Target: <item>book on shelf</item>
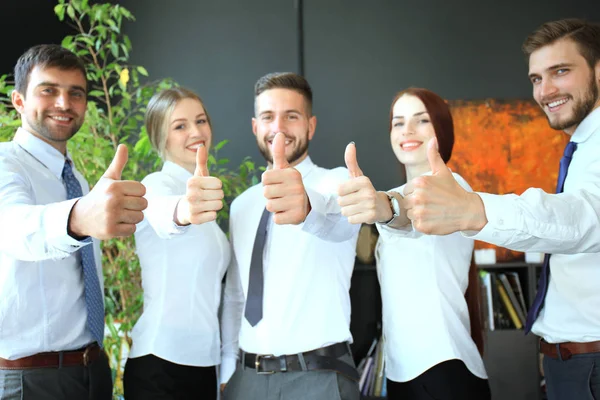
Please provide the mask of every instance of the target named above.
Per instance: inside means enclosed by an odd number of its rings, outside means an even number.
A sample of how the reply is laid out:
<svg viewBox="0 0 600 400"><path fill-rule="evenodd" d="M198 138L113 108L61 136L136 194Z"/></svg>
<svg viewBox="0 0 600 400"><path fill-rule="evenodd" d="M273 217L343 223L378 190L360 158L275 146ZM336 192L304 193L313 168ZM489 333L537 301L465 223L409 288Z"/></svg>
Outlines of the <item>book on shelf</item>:
<svg viewBox="0 0 600 400"><path fill-rule="evenodd" d="M498 278L503 286L510 301L511 305L518 317L522 325L524 325L526 321L526 318L524 309L521 305L514 291L512 286L507 277L505 273L499 273Z"/></svg>
<svg viewBox="0 0 600 400"><path fill-rule="evenodd" d="M500 280L496 281L498 292L502 301L508 312L509 316L513 323L516 329L521 329L523 326L515 309L512 304L506 291Z"/></svg>
<svg viewBox="0 0 600 400"><path fill-rule="evenodd" d="M363 396L383 396L386 377L385 372L385 366L384 347L382 339L374 339L374 340L369 350L364 358L359 363L357 368L360 377L359 382L359 390ZM384 391L387 392L387 387Z"/></svg>
<svg viewBox="0 0 600 400"><path fill-rule="evenodd" d="M480 270L480 275L482 290L482 306L487 329L491 331L499 329L521 329L525 323L527 310L522 287L518 273L513 271L503 272L484 270Z"/></svg>

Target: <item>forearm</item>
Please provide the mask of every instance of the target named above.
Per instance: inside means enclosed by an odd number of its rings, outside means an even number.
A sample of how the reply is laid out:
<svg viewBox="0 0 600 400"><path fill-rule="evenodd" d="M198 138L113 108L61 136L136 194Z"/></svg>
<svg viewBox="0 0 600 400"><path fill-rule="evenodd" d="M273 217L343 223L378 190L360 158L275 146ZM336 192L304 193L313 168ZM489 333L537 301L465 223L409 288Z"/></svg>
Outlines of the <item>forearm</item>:
<svg viewBox="0 0 600 400"><path fill-rule="evenodd" d="M342 242L350 239L359 232L360 226L349 223L347 218L342 215L340 207L335 196L330 194L322 194L316 191L306 188L306 192L308 196L311 207L311 209L306 218L302 227L304 231L314 235L324 240L332 242Z"/></svg>
<svg viewBox="0 0 600 400"><path fill-rule="evenodd" d="M529 189L522 196L479 194L489 221L477 234L470 236L474 239L483 241L514 250L566 254L596 252L600 252L600 232L597 228L600 224L600 212L595 205L600 204L600 192L595 188L594 192L583 190L571 193L549 194L539 189Z"/></svg>
<svg viewBox="0 0 600 400"><path fill-rule="evenodd" d="M23 261L39 261L51 259L62 259L66 257L88 243L79 241L69 235L67 225L70 212L76 199L46 205L14 204L0 204L0 219L6 227L10 228L0 230L0 252Z"/></svg>

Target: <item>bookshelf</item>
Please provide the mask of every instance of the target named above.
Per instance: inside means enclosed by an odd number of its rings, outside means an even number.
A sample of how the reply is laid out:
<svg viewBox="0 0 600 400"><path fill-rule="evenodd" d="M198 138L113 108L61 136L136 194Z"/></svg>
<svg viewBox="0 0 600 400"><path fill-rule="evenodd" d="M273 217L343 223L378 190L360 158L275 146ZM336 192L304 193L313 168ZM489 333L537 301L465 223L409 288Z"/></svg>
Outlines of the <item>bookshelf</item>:
<svg viewBox="0 0 600 400"><path fill-rule="evenodd" d="M541 377L539 367L538 338L531 334L525 336L523 329L498 329L486 332L486 343L484 359L493 399L530 400L541 400L545 399L540 388ZM354 359L357 364L364 358L375 337L381 337L381 303L380 290L375 266L360 264L357 260L352 278L350 292L352 312L351 329L354 340L352 347ZM527 308L531 307L537 288L537 278L539 274L540 264L529 264L522 262L479 265L479 269L496 272L516 272L519 278ZM362 400L381 400L381 397L362 397Z"/></svg>

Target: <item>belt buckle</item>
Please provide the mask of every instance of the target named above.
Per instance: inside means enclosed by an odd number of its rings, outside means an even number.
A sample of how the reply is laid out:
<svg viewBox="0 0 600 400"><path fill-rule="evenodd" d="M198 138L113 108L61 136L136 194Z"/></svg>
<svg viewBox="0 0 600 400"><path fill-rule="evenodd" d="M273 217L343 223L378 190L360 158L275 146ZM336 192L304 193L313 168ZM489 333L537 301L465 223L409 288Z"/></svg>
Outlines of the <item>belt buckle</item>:
<svg viewBox="0 0 600 400"><path fill-rule="evenodd" d="M255 361L255 369L257 374L260 375L268 375L273 374L275 373L274 369L273 371L261 371L259 370L261 361L263 359L270 359L275 358L273 354L256 354Z"/></svg>
<svg viewBox="0 0 600 400"><path fill-rule="evenodd" d="M90 357L89 353L91 348L91 346L87 346L89 347L86 347L83 353L83 364L84 366L88 366L89 365Z"/></svg>

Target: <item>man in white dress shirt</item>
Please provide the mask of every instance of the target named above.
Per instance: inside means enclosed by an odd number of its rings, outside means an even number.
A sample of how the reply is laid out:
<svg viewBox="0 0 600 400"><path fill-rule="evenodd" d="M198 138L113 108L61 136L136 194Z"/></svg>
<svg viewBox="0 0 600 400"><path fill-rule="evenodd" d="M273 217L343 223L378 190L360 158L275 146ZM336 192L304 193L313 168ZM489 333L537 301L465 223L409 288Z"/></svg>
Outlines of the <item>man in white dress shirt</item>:
<svg viewBox="0 0 600 400"><path fill-rule="evenodd" d="M576 19L567 19L544 24L526 39L523 49L529 60L529 77L533 87L533 97L546 114L551 127L563 131L571 137L562 160L556 195L531 187L520 196L467 192L458 185L432 145L428 151L434 176L417 178L410 182L403 203L415 229L430 234L445 234L461 231L475 239L516 250L550 253L546 283L541 278L537 296L529 316L533 333L541 336L540 349L544 356L544 369L549 400L560 400L600 398L600 289L600 156L600 25Z"/></svg>
<svg viewBox="0 0 600 400"><path fill-rule="evenodd" d="M120 174L127 160L127 148L120 146L111 165L91 192L84 178L73 166L66 148L67 142L79 129L83 123L87 102L87 87L85 65L75 54L56 45L39 45L31 48L20 57L15 68L15 89L12 94L12 103L21 115L22 125L11 142L0 144L0 219L4 227L0 233L0 399L112 399L112 380L107 358L101 347L104 327L101 256L98 240L132 234L143 217L142 211L146 206L145 189L139 182L120 181Z"/></svg>
<svg viewBox="0 0 600 400"><path fill-rule="evenodd" d="M255 87L255 117L251 122L259 148L268 163L268 170L262 175L262 183L247 190L232 203L230 221L230 232L234 255L227 277L222 327L223 351L221 382L228 382L223 394L227 400L236 399L359 399L357 374L349 349L351 339L349 286L354 264L358 226L352 225L341 215L335 192L339 184L348 178L348 171L344 168L329 170L316 166L308 155L308 145L314 134L317 121L312 112L312 90L304 78L292 73L273 73L260 78Z"/></svg>

